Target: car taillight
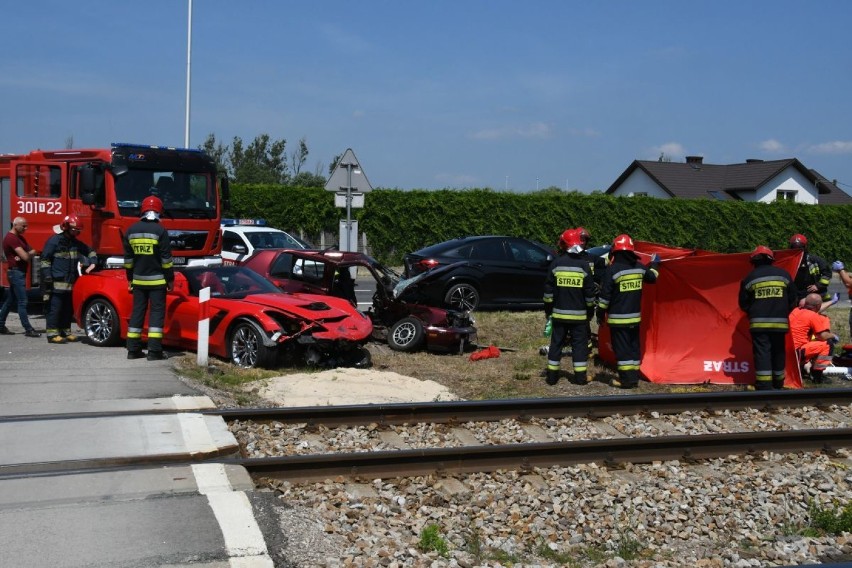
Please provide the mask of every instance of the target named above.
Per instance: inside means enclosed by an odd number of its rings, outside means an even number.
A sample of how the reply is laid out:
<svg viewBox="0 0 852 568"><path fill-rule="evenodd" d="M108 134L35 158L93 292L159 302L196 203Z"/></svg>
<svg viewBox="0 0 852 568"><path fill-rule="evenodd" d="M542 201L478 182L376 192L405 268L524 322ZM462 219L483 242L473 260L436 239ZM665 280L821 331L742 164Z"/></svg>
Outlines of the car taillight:
<svg viewBox="0 0 852 568"><path fill-rule="evenodd" d="M418 273L427 271L439 265L439 261L432 259L422 259L416 263Z"/></svg>

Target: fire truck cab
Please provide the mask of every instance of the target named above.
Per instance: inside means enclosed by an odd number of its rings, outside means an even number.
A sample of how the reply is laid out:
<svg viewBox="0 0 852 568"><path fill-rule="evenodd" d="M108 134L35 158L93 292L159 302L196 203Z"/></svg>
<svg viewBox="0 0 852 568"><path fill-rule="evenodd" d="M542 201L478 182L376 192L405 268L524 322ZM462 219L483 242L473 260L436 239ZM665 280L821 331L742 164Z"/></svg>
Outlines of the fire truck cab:
<svg viewBox="0 0 852 568"><path fill-rule="evenodd" d="M97 251L100 268L117 268L123 265L123 237L127 229L140 218L140 205L145 196L156 195L163 200L165 210L160 223L169 230L175 265L220 265L221 238L219 230L223 204L228 198L227 178L218 181L215 162L206 154L199 150L117 143L106 149L73 149L49 151L37 150L24 155L0 155L0 231L4 237L15 217L25 217L29 226L24 238L40 254L49 237L59 232L59 225L66 215L76 214L84 226L79 238ZM27 280L30 287L38 283L37 258ZM4 261L0 271L0 285L8 286Z"/></svg>

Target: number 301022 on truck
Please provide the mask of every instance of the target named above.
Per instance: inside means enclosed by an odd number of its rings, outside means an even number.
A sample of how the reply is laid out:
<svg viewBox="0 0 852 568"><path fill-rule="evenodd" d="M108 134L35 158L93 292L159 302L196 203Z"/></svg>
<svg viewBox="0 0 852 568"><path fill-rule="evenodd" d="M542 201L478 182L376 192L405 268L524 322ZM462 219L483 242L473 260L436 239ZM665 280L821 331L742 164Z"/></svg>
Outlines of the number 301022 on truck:
<svg viewBox="0 0 852 568"><path fill-rule="evenodd" d="M25 217L29 225L25 237L32 248L39 253L66 215L76 215L84 226L79 238L96 250L101 268L122 268L124 253L122 239L128 228L139 219L141 201L150 195L156 195L165 203L161 223L169 231L175 265L215 265L221 263L221 239L219 229L223 206L228 200L227 177L218 178L215 161L200 150L118 143L113 143L110 148L94 149L38 150L22 155L0 154L0 226L6 231L15 217ZM34 288L38 283L38 270L30 270L28 285ZM7 286L5 264L0 269L0 285Z"/></svg>

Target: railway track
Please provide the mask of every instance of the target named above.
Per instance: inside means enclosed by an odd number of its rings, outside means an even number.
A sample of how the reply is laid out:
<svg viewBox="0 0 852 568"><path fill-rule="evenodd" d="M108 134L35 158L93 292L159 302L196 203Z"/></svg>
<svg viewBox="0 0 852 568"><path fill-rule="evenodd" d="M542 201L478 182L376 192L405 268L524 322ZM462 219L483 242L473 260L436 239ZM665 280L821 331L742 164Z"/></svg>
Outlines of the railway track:
<svg viewBox="0 0 852 568"><path fill-rule="evenodd" d="M220 416L228 423L292 424L302 433L346 427L369 426L371 430L387 430L394 426L429 423L451 426L511 420L524 423L536 420L575 417L597 420L612 416L673 416L682 413L722 413L757 409L770 415L804 407L835 416L835 427L803 428L793 427L778 431L746 431L689 435L629 436L549 442L481 443L471 440L453 447L427 447L411 449L340 451L266 457L217 457L205 461L244 466L254 476L294 482L306 482L338 477L365 479L509 470L525 472L534 468L589 463L610 465L675 460L695 461L732 455L760 455L765 452L834 452L852 445L852 409L848 421L831 410L852 405L852 389L824 389L765 393L746 392L535 399L293 408L247 408L203 412ZM176 461L159 462L135 458L86 470L177 465ZM109 416L116 413L83 413L75 415L0 417L0 421ZM67 464L67 472L80 470L79 464ZM27 473L16 469L15 477ZM53 474L62 468L51 468Z"/></svg>

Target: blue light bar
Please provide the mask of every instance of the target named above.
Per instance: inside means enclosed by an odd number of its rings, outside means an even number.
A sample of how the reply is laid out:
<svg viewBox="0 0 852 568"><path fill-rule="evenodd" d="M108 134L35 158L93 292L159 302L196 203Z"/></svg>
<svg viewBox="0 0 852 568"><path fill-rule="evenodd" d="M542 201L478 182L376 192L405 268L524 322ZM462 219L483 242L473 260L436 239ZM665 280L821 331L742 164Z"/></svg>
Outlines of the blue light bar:
<svg viewBox="0 0 852 568"><path fill-rule="evenodd" d="M172 150L189 152L204 153L203 151L195 148L182 148L162 146L144 144L126 143L112 143L110 147L117 148L135 147L138 148L146 148L162 150Z"/></svg>
<svg viewBox="0 0 852 568"><path fill-rule="evenodd" d="M267 226L267 221L264 219L240 219L224 218L220 221L222 226Z"/></svg>

